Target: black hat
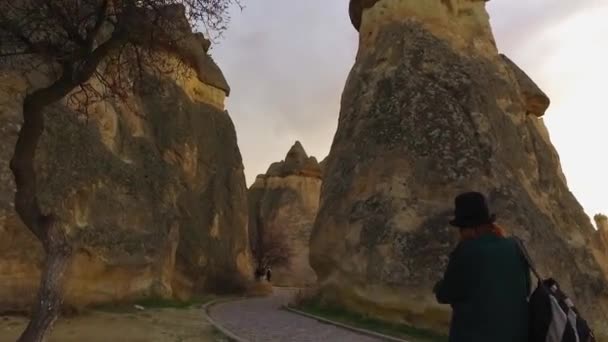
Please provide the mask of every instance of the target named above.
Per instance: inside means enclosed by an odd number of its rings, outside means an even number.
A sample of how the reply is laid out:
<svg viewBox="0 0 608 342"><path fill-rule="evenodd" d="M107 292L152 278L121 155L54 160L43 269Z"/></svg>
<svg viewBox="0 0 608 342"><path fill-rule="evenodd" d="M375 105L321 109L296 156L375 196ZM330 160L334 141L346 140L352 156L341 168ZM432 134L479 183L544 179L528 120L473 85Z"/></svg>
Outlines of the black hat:
<svg viewBox="0 0 608 342"><path fill-rule="evenodd" d="M487 201L484 195L478 192L468 192L458 195L455 199L454 219L450 221L450 225L460 228L476 227L481 225L494 223L496 219L496 215L490 213Z"/></svg>

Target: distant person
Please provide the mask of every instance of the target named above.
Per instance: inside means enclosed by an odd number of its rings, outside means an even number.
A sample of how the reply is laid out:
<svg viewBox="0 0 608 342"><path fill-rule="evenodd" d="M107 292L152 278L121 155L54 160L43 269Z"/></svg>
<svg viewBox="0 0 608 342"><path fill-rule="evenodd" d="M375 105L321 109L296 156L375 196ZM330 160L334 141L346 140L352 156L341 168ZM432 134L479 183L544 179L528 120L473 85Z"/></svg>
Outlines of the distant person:
<svg viewBox="0 0 608 342"><path fill-rule="evenodd" d="M526 342L528 338L528 307L527 300L531 284L529 268L516 240L507 238L504 231L494 223L496 216L491 214L485 196L476 192L469 192L457 196L455 200L455 218L449 223L460 230L460 242L450 256L449 263L442 280L435 285L434 292L439 303L450 304L453 310L449 338L449 342Z"/></svg>
<svg viewBox="0 0 608 342"><path fill-rule="evenodd" d="M272 274L270 267L268 267L266 271L266 278L268 282L271 282L271 278Z"/></svg>

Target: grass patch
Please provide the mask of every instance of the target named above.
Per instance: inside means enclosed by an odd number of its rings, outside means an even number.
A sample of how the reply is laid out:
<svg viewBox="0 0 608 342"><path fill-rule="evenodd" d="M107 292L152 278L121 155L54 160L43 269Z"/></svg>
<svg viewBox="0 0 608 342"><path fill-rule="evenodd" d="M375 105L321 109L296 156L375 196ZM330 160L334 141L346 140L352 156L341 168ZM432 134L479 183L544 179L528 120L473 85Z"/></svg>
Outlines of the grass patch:
<svg viewBox="0 0 608 342"><path fill-rule="evenodd" d="M214 327L213 329L212 327L212 337L215 342L235 342L235 340L225 335L219 330Z"/></svg>
<svg viewBox="0 0 608 342"><path fill-rule="evenodd" d="M411 341L422 342L448 342L448 337L430 331L409 326L380 320L344 310L336 306L328 305L323 305L313 300L311 300L292 307L301 311L351 326L376 332L399 338L407 339Z"/></svg>
<svg viewBox="0 0 608 342"><path fill-rule="evenodd" d="M202 305L214 299L214 296L204 296L206 297L194 298L188 301L181 301L173 299L153 298L148 298L135 302L134 305L139 305L145 308L173 308L180 309L189 308L193 306Z"/></svg>
<svg viewBox="0 0 608 342"><path fill-rule="evenodd" d="M94 310L113 313L131 313L139 311L134 306L140 306L147 310L148 309L187 309L196 306L201 306L217 298L210 295L208 296L197 297L187 301L182 301L174 299L165 299L157 297L151 297L128 303L108 304L104 304L93 307Z"/></svg>

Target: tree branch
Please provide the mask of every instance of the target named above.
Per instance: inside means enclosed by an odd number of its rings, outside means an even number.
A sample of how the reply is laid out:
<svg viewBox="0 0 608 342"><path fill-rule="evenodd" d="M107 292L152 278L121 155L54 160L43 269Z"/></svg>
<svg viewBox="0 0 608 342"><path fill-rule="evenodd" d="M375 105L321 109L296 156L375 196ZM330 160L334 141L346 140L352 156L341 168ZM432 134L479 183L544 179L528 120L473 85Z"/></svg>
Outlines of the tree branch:
<svg viewBox="0 0 608 342"><path fill-rule="evenodd" d="M74 72L73 79L76 85L86 82L92 76L103 59L109 55L113 50L117 49L127 41L127 37L125 33L121 31L115 31L111 38L97 47L80 65Z"/></svg>
<svg viewBox="0 0 608 342"><path fill-rule="evenodd" d="M107 17L108 6L109 0L104 0L97 11L96 16L95 24L91 31L87 35L86 42L87 48L89 51L93 51L95 40L101 29Z"/></svg>
<svg viewBox="0 0 608 342"><path fill-rule="evenodd" d="M0 28L11 35L15 39L25 46L27 50L45 57L58 58L58 59L63 57L63 55L58 47L50 41L46 41L43 43L39 43L35 42L25 34L25 30L14 21L2 16L0 19Z"/></svg>
<svg viewBox="0 0 608 342"><path fill-rule="evenodd" d="M36 177L34 165L35 154L39 139L44 129L44 120L43 109L63 98L79 85L87 81L94 73L99 64L111 51L122 43L122 33L118 33L102 44L76 69L73 64L68 63L64 64L61 77L48 87L37 90L25 97L23 108L24 121L20 130L10 167L14 175L17 189L15 196L15 209L26 225L34 235L44 242L46 237L45 226L41 222L52 218L44 215L40 209L37 194Z"/></svg>
<svg viewBox="0 0 608 342"><path fill-rule="evenodd" d="M51 14L56 17L56 20L67 34L68 38L78 45L82 47L86 47L86 41L81 35L77 27L72 25L71 18L64 14L61 8L57 6L55 1L45 1L44 3Z"/></svg>

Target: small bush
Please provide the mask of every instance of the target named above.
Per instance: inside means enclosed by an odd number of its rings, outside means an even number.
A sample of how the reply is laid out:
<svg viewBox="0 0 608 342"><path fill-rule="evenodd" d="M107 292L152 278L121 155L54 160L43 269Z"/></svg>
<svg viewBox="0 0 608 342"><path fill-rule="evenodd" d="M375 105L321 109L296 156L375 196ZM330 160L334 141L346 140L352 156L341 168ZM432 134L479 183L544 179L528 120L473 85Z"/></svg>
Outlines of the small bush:
<svg viewBox="0 0 608 342"><path fill-rule="evenodd" d="M411 341L424 342L447 342L447 337L428 330L397 323L385 321L361 314L349 311L335 304L325 301L317 289L299 291L290 305L290 307L321 317L348 325L388 335L407 339Z"/></svg>
<svg viewBox="0 0 608 342"><path fill-rule="evenodd" d="M220 295L240 295L245 294L250 286L251 281L246 279L240 274L236 271L228 272L227 270L225 273L219 274L214 275L205 285L205 291L213 293Z"/></svg>
<svg viewBox="0 0 608 342"><path fill-rule="evenodd" d="M252 283L250 287L248 289L246 295L252 297L263 297L271 295L273 293L273 289L271 284L267 282L263 281L257 281Z"/></svg>
<svg viewBox="0 0 608 342"><path fill-rule="evenodd" d="M313 302L320 303L321 299L320 293L318 288L307 288L303 289L300 289L294 296L289 304L290 306L295 307L301 307Z"/></svg>

